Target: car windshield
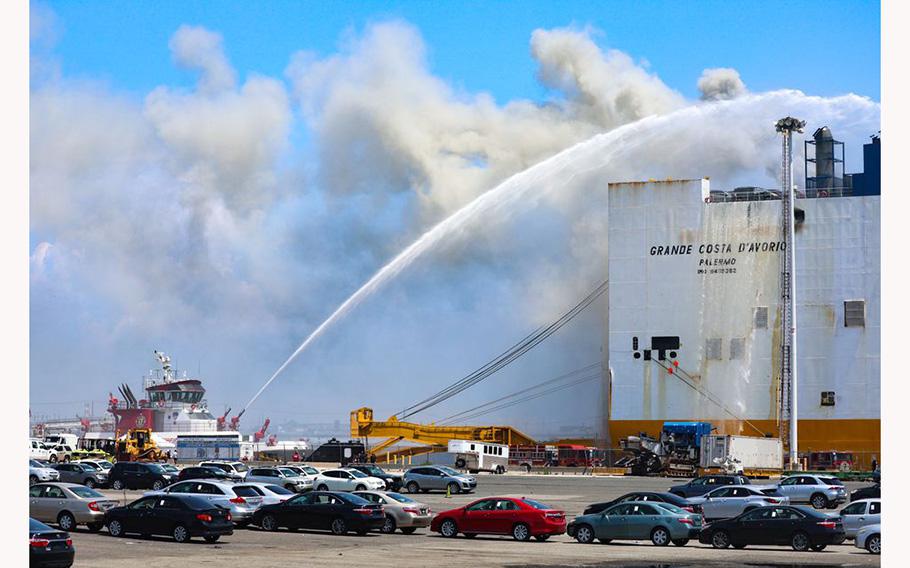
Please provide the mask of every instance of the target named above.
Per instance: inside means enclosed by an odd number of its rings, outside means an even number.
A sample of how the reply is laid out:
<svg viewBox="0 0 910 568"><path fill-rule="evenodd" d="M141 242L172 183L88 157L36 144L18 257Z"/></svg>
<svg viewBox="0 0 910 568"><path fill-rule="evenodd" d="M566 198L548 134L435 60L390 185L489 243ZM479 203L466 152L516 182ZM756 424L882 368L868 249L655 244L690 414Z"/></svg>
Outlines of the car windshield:
<svg viewBox="0 0 910 568"><path fill-rule="evenodd" d="M524 498L522 501L527 504L534 508L541 510L547 510L552 509L552 507L531 499Z"/></svg>
<svg viewBox="0 0 910 568"><path fill-rule="evenodd" d="M666 510L679 514L688 514L689 512L673 504L664 502L655 501L651 501L650 503Z"/></svg>
<svg viewBox="0 0 910 568"><path fill-rule="evenodd" d="M278 468L279 471L286 476L294 477L299 476L299 474L293 470L288 468Z"/></svg>
<svg viewBox="0 0 910 568"><path fill-rule="evenodd" d="M236 464L232 464L234 468L236 471L241 473L245 472L249 470L249 468L246 464L242 463L234 463Z"/></svg>
<svg viewBox="0 0 910 568"><path fill-rule="evenodd" d="M79 466L80 464L84 470L85 469L93 471L100 471L100 467L94 464L86 462L80 462Z"/></svg>
<svg viewBox="0 0 910 568"><path fill-rule="evenodd" d="M29 463L30 467L31 467L41 468L45 466L39 462L35 460L29 460Z"/></svg>
<svg viewBox="0 0 910 568"><path fill-rule="evenodd" d="M160 467L166 471L171 473L175 472L179 472L179 470L176 466L168 464L161 464Z"/></svg>
<svg viewBox="0 0 910 568"><path fill-rule="evenodd" d="M311 475L317 475L320 473L317 469L310 466L304 466L302 469L307 473Z"/></svg>
<svg viewBox="0 0 910 568"><path fill-rule="evenodd" d="M29 528L30 532L36 532L53 531L54 529L34 519L30 518L29 521Z"/></svg>
<svg viewBox="0 0 910 568"><path fill-rule="evenodd" d="M351 504L358 506L368 505L372 503L371 502L359 496L348 493L340 493L335 495Z"/></svg>
<svg viewBox="0 0 910 568"><path fill-rule="evenodd" d="M284 495L292 495L295 493L283 487L275 485L266 485L265 487L271 492L275 494Z"/></svg>
<svg viewBox="0 0 910 568"><path fill-rule="evenodd" d="M367 475L360 471L353 469L349 470L348 471L356 478L363 478L368 477Z"/></svg>
<svg viewBox="0 0 910 568"><path fill-rule="evenodd" d="M73 486L68 489L81 498L104 498L105 496L99 492L93 489L83 486Z"/></svg>
<svg viewBox="0 0 910 568"><path fill-rule="evenodd" d="M374 465L365 465L367 466L363 466L363 468L373 475L380 475L384 474L384 471L378 467Z"/></svg>
<svg viewBox="0 0 910 568"><path fill-rule="evenodd" d="M166 473L164 469L159 465L154 463L148 463L150 464L146 464L152 472L160 474L161 473Z"/></svg>
<svg viewBox="0 0 910 568"><path fill-rule="evenodd" d="M100 468L104 470L108 470L112 468L113 464L109 462L105 461L100 461L102 462L97 462L97 464Z"/></svg>
<svg viewBox="0 0 910 568"><path fill-rule="evenodd" d="M832 477L819 477L825 484L835 486L844 486L843 482L839 479Z"/></svg>
<svg viewBox="0 0 910 568"><path fill-rule="evenodd" d="M442 466L438 468L438 469L449 475L456 476L461 475L459 472L451 468L444 466Z"/></svg>
<svg viewBox="0 0 910 568"><path fill-rule="evenodd" d="M385 494L396 501L403 503L414 503L417 502L404 495L398 493L390 492Z"/></svg>

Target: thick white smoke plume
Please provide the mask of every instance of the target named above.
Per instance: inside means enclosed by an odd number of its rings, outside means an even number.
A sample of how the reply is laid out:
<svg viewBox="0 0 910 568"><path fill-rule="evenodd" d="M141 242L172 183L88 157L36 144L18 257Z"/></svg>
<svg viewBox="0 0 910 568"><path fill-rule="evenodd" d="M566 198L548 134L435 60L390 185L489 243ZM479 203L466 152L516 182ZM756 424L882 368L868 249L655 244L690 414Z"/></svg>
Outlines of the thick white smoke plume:
<svg viewBox="0 0 910 568"><path fill-rule="evenodd" d="M373 273L423 231L509 177L577 143L645 117L703 105L731 105L720 123L673 122L644 148L630 144L620 159L567 174L557 191L526 198L519 214L487 217L451 239L328 334L245 414L248 429L260 417L328 422L344 418L353 405L372 404L380 414L424 396L475 367L567 308L601 280L605 259L604 191L609 180L711 176L713 186L774 185L779 151L772 124L786 113L829 126L847 143L848 171L857 168L864 136L879 129L879 105L855 95L827 101L794 93L752 99L734 70L707 70L698 83L704 102L689 101L624 52L601 49L584 29L537 30L528 39L547 101L514 100L498 105L488 93L467 93L432 74L420 32L402 21L373 24L325 58L304 51L290 55L285 77L237 74L216 31L187 26L177 29L169 44L174 62L198 74L194 89L163 85L139 96L61 74L51 49L33 47L31 110L31 362L34 411L83 412L82 407L40 406L44 402L103 399L114 381L133 381L150 367L153 348L168 351L182 368L203 373L213 411L241 405L314 327ZM600 360L601 314L593 309L479 393L470 393L439 412L455 411L514 389L515 382L532 382ZM514 423L535 433L596 423L597 398L574 391L539 402L553 422ZM362 400L339 395L338 383L363 394ZM75 369L87 370L78 382L59 382Z"/></svg>

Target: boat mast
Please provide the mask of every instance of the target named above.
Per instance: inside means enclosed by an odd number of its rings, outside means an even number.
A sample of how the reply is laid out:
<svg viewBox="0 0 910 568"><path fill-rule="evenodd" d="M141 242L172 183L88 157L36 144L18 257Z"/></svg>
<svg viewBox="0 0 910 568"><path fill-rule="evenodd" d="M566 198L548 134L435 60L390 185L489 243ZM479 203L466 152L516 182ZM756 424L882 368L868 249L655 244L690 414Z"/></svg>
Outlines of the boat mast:
<svg viewBox="0 0 910 568"><path fill-rule="evenodd" d="M792 117L785 117L776 122L776 130L783 135L782 152L782 236L785 243L785 249L781 259L781 276L780 283L781 305L781 375L780 379L781 431L781 439L787 441L789 454L790 469L798 469L797 369L796 313L795 264L794 189L792 175L792 132L802 132L806 122Z"/></svg>

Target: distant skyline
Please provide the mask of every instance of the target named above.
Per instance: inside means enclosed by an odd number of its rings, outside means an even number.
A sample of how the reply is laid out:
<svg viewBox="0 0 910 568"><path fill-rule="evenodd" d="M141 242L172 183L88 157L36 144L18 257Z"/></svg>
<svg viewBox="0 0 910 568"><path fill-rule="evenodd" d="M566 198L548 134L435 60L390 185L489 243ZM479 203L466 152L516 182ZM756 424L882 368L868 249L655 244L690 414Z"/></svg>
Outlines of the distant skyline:
<svg viewBox="0 0 910 568"><path fill-rule="evenodd" d="M30 112L30 395L33 415L73 415L94 401L96 414L121 381L138 388L141 376L155 366L152 349L163 350L192 375L201 369L212 412L237 411L313 329L372 274L428 229L511 176L593 137L641 120L732 101L753 101L725 115L725 122L684 129L687 114L668 135L617 160L566 177L548 198L531 199L521 214L506 210L448 241L317 341L244 417L244 428L256 430L264 419L346 423L348 411L365 404L385 415L463 376L575 303L601 280L605 241L600 188L606 181L710 175L712 186L774 185L779 152L771 125L779 113L806 112L812 129L828 122L847 148L847 172L860 171L863 143L880 128L880 7L878 2L187 2L176 3L40 2L31 3ZM603 306L598 304L523 359L420 420L436 418L600 360ZM488 418L554 428L597 420L600 393L575 388Z"/></svg>

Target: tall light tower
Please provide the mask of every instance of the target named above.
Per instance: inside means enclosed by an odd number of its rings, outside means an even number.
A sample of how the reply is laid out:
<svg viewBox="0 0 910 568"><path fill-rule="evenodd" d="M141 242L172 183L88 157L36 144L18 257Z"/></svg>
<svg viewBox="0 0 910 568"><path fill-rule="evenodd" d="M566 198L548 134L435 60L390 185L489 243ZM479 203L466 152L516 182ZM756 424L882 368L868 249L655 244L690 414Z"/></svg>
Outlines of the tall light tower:
<svg viewBox="0 0 910 568"><path fill-rule="evenodd" d="M781 438L788 441L790 469L798 469L797 377L796 310L795 269L794 204L795 199L792 175L792 132L802 132L806 122L792 117L785 117L776 122L776 130L783 135L782 154L782 236L786 245L781 260L781 278L780 282L781 296L782 331L780 404L781 410Z"/></svg>

